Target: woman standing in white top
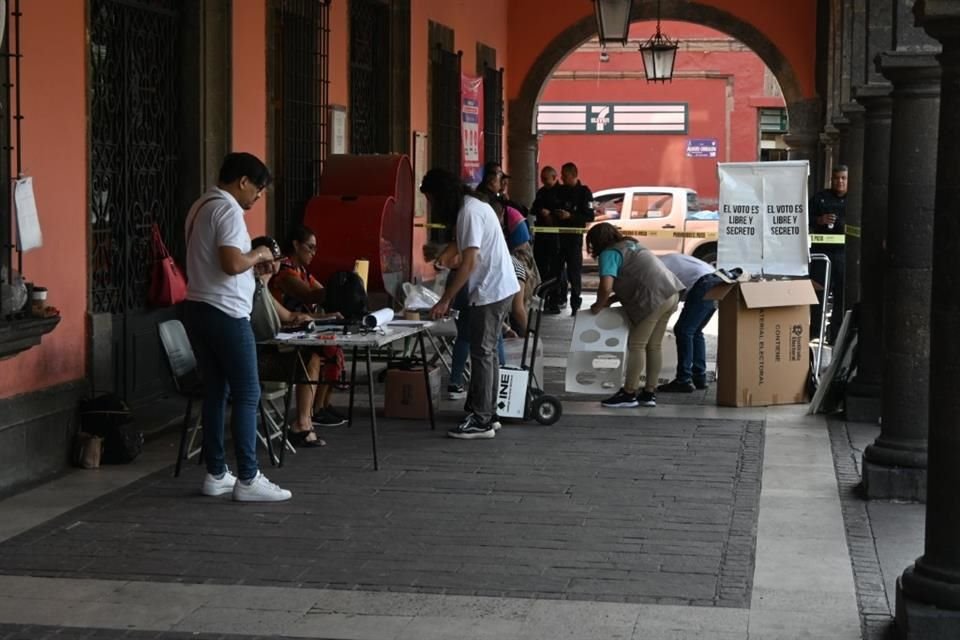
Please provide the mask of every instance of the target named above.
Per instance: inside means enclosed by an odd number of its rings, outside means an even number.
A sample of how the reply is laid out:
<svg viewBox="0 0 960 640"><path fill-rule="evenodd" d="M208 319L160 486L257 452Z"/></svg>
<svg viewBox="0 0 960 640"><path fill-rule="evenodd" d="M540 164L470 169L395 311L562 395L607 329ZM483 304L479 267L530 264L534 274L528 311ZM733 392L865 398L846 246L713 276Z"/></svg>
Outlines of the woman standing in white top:
<svg viewBox="0 0 960 640"><path fill-rule="evenodd" d="M188 293L184 308L185 321L203 378L205 393L202 414L204 455L207 469L201 492L209 496L231 494L236 501L280 501L289 499L292 493L272 483L259 471L256 456L257 410L260 394L255 338L249 321L255 285L253 266L274 260L268 247L251 248L251 241L244 220L245 212L252 208L271 181L271 175L262 161L249 153L231 153L226 156L221 167L217 186L209 189L190 209L185 224L187 255ZM226 467L224 447L224 414L228 392L231 400L231 426L237 461L237 477Z"/></svg>

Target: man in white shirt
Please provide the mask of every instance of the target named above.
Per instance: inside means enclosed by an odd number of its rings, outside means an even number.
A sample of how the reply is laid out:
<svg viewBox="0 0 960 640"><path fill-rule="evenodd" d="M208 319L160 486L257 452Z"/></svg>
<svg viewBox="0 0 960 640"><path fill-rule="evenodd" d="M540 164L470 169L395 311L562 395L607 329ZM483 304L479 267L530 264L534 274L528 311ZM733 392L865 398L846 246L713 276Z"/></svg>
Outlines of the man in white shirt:
<svg viewBox="0 0 960 640"><path fill-rule="evenodd" d="M200 492L208 496L232 495L235 501L281 501L290 499L291 493L269 481L259 470L256 457L256 429L260 390L255 339L249 322L255 286L253 266L274 260L268 247L253 248L243 216L259 199L272 179L267 168L257 157L247 153L229 153L221 167L217 186L211 188L193 204L185 221L188 287L184 318L203 379L205 393L202 414L204 455L207 472ZM237 462L237 476L226 467L224 447L224 411L228 393L231 401L231 427Z"/></svg>
<svg viewBox="0 0 960 640"><path fill-rule="evenodd" d="M681 282L685 288L682 311L674 327L678 360L676 379L657 387L657 392L668 392L689 393L707 387L706 370L706 347L703 330L716 310L716 301L704 300L704 295L722 281L715 275L716 271L712 265L692 256L676 253L659 256L664 264Z"/></svg>
<svg viewBox="0 0 960 640"><path fill-rule="evenodd" d="M424 176L421 188L428 200L432 219L453 222L456 227L456 247L459 254L459 265L440 300L431 311L431 317L435 319L446 315L458 291L467 285L469 294L471 376L467 404L473 410L459 426L447 432L450 437L465 439L493 438L498 424L495 420L499 373L499 364L496 348L502 325L511 306L513 296L520 290L500 223L493 209L450 173L440 169L433 169Z"/></svg>

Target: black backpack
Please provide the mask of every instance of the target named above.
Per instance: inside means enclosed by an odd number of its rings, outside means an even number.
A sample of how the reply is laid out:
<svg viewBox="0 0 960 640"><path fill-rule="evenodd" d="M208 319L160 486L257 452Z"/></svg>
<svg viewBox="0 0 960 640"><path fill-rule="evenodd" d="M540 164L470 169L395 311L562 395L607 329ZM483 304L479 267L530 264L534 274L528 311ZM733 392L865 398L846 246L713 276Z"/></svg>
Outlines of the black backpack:
<svg viewBox="0 0 960 640"><path fill-rule="evenodd" d="M331 275L325 285L326 293L323 308L326 313L340 312L346 321L360 321L367 312L367 296L361 277L355 273L350 271L339 271Z"/></svg>
<svg viewBox="0 0 960 640"><path fill-rule="evenodd" d="M132 462L141 453L144 441L144 434L133 427L130 409L120 398L113 394L105 394L80 401L81 431L103 438L103 449L102 462L109 464L120 464Z"/></svg>

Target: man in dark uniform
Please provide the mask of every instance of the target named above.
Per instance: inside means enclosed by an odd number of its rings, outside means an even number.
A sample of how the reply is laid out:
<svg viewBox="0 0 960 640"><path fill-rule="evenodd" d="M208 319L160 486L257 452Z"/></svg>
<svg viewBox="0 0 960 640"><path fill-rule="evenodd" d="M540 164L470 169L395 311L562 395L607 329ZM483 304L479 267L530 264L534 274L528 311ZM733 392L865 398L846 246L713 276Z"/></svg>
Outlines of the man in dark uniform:
<svg viewBox="0 0 960 640"><path fill-rule="evenodd" d="M556 226L552 216L552 211L560 208L556 197L559 187L557 171L550 165L543 167L540 174L542 186L537 192L535 199L531 207L531 213L536 216L536 225L542 227ZM554 278L559 278L561 275L552 271L559 250L557 233L540 232L534 234L534 255L541 277L544 281ZM555 300L548 300L544 311L548 313L560 313L560 308ZM564 299L566 289L564 285Z"/></svg>
<svg viewBox="0 0 960 640"><path fill-rule="evenodd" d="M551 216L556 226L583 230L586 225L594 220L593 198L591 190L578 180L578 169L574 163L565 163L561 169L561 182L556 192L556 207L551 212ZM581 283L583 240L583 233L560 233L558 239L558 250L551 273L559 275L565 267L569 283L571 315L575 316L581 305ZM557 307L563 301L557 300Z"/></svg>
<svg viewBox="0 0 960 640"><path fill-rule="evenodd" d="M841 243L830 243L816 242L811 244L811 254L821 253L827 255L831 264L831 279L829 293L832 297L833 303L829 326L825 332L821 328L822 308L827 291L818 291L819 304L811 307L811 338L823 338L827 344L833 345L839 331L844 311L843 296L845 284L845 245ZM817 192L810 201L809 212L810 233L838 237L843 240L844 233L846 197L848 185L848 168L844 165L836 165L832 171L831 188ZM823 286L825 278L826 264L822 260L811 262L810 272L812 280Z"/></svg>

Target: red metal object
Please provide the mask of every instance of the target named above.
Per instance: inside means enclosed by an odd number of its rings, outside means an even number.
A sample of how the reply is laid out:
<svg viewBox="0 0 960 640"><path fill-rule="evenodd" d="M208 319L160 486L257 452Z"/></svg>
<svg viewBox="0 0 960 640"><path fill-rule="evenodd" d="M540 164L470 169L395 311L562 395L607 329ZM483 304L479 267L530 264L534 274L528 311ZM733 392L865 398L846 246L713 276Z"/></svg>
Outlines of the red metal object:
<svg viewBox="0 0 960 640"><path fill-rule="evenodd" d="M412 217L414 198L413 172L408 155L333 155L326 161L318 195L350 195L354 196L375 195L389 195L394 197L396 212L401 218Z"/></svg>
<svg viewBox="0 0 960 640"><path fill-rule="evenodd" d="M326 161L318 195L308 203L303 223L317 233L318 252L309 270L322 282L335 271L352 269L356 259L364 258L370 261L368 291L395 293L394 287L411 278L414 197L412 168L407 155L333 155Z"/></svg>
<svg viewBox="0 0 960 640"><path fill-rule="evenodd" d="M303 223L315 232L318 246L316 256L307 269L323 284L335 271L352 271L356 259L369 259L368 291L394 293L387 289L410 279L410 232L399 238L390 235L396 222L395 200L390 196L336 196L327 195L313 197L307 205Z"/></svg>

